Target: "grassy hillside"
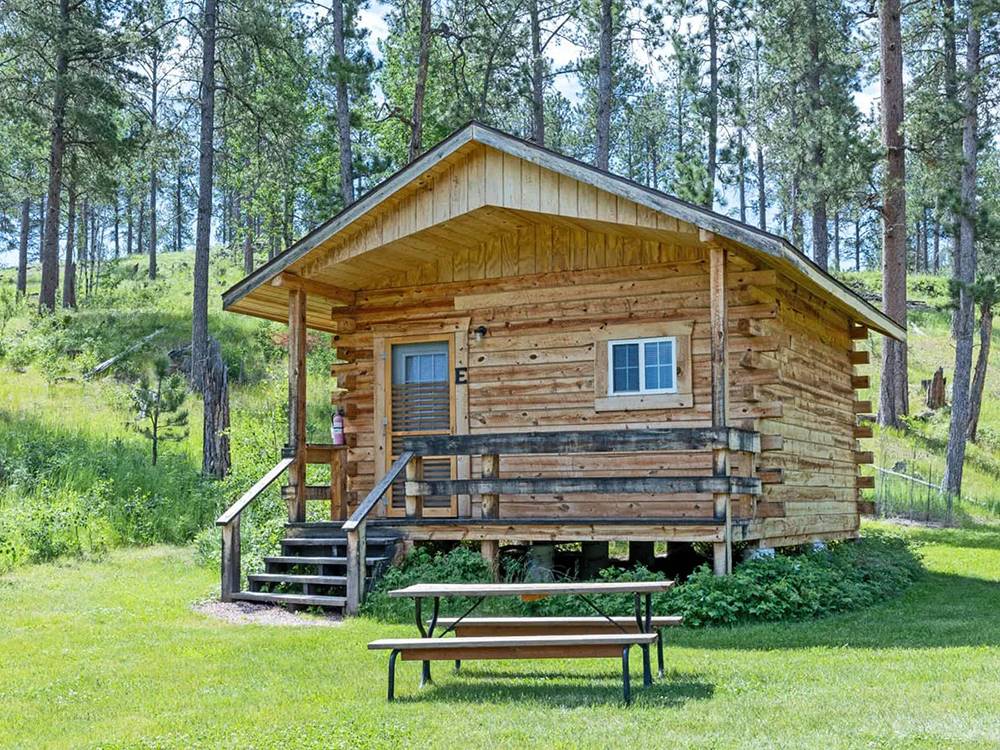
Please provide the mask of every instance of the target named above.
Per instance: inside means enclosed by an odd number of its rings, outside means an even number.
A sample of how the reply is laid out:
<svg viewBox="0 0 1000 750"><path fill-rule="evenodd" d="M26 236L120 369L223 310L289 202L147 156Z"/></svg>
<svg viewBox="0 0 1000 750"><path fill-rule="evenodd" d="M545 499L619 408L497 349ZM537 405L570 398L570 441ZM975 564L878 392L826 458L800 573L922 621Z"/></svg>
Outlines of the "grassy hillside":
<svg viewBox="0 0 1000 750"><path fill-rule="evenodd" d="M209 524L217 511L275 463L285 438L286 358L285 326L221 312L220 293L242 275L239 267L227 258L216 259L210 274L210 330L220 341L231 372L233 475L221 484L200 479L200 403L194 395L187 398L194 430L182 441L165 445L159 466L149 465L149 442L130 427L129 391L136 376L154 356L184 347L189 341L192 255L182 253L161 255L159 280L148 281L143 258L131 257L110 265L95 294L82 302L80 309L38 317L32 300L19 306L0 337L0 570L65 554L94 554L117 545L190 541L201 529L205 557L217 552L216 534ZM942 363L949 377L953 351L948 325L946 280L919 276L910 279L911 298L919 304L910 319L911 406L915 416L924 411L918 383ZM994 517L1000 509L1000 387L1000 347L995 345L981 422L981 442L969 450L963 511L973 519ZM948 415L946 411L911 419L905 431L878 431L874 446L877 462L937 482L941 476ZM330 344L328 335L309 335L309 439L328 441ZM252 512L243 531L252 550L261 549L278 537L283 509L274 492ZM100 378L85 380L82 373L159 329L156 338ZM877 274L847 274L848 283L869 291L878 291ZM14 274L0 270L0 288L13 289ZM873 366L872 400L877 402L877 366ZM37 288L37 269L32 269L31 288ZM878 361L878 339L874 339L873 363Z"/></svg>
<svg viewBox="0 0 1000 750"><path fill-rule="evenodd" d="M150 465L150 442L135 430L129 394L138 373L149 366L152 358L189 345L192 254L163 254L159 280L147 280L142 258L129 258L112 265L95 294L75 310L38 317L32 299L18 307L0 339L0 571L24 562L38 562L65 554L99 554L112 545L189 542L203 528L215 540L211 522L221 507L249 486L276 462L285 439L286 343L284 326L221 312L220 293L241 276L241 270L224 258L211 266L209 332L219 340L231 374L233 475L221 484L200 478L201 444L200 399L190 394L185 405L190 411L190 433L181 442L162 444L159 465ZM328 336L310 336L310 431L312 439L322 440L329 423L329 363L332 358ZM265 544L278 533L281 504L275 495L263 503L249 523L251 544ZM99 378L85 379L83 373L158 330L160 334ZM2 271L0 284L10 290L14 282L13 271ZM31 288L37 288L37 269L32 269Z"/></svg>

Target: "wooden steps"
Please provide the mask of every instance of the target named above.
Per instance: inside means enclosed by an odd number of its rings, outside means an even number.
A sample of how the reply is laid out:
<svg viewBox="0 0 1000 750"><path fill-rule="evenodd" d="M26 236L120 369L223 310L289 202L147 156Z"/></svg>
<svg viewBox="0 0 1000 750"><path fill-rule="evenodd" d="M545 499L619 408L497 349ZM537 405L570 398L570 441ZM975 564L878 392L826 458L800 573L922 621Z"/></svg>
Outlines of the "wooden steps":
<svg viewBox="0 0 1000 750"><path fill-rule="evenodd" d="M244 591L233 595L233 600L261 603L280 604L342 609L346 602L346 597L280 593L265 593Z"/></svg>
<svg viewBox="0 0 1000 750"><path fill-rule="evenodd" d="M247 590L238 592L233 596L235 600L274 604L293 608L316 607L338 614L343 612L347 602L347 540L338 523L320 522L288 524L280 553L263 557L264 571L247 574ZM383 533L370 537L367 542L366 571L367 586L371 586L389 565L394 557L399 539L396 535Z"/></svg>
<svg viewBox="0 0 1000 750"><path fill-rule="evenodd" d="M297 574L271 573L260 573L258 574L248 574L248 580L252 583L256 582L267 583L288 583L313 584L331 586L346 585L346 576L305 575Z"/></svg>

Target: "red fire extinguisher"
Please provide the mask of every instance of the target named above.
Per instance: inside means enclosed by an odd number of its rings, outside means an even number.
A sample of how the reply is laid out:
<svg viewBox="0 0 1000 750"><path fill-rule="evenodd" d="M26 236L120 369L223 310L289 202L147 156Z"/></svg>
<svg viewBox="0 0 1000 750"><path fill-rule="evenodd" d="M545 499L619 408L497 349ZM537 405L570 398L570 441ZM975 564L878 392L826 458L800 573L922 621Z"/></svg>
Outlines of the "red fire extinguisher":
<svg viewBox="0 0 1000 750"><path fill-rule="evenodd" d="M331 421L331 436L333 445L343 445L345 441L344 430L344 422L343 409L338 407L332 416Z"/></svg>

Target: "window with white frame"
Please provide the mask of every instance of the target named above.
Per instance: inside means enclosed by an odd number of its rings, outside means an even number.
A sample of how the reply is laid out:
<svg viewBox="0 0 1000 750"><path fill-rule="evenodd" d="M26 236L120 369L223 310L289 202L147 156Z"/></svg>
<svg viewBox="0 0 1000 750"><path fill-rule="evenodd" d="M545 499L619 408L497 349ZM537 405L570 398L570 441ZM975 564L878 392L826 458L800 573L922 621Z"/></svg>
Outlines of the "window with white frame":
<svg viewBox="0 0 1000 750"><path fill-rule="evenodd" d="M609 395L652 394L677 393L677 350L676 337L668 337L616 340L608 341L608 373Z"/></svg>

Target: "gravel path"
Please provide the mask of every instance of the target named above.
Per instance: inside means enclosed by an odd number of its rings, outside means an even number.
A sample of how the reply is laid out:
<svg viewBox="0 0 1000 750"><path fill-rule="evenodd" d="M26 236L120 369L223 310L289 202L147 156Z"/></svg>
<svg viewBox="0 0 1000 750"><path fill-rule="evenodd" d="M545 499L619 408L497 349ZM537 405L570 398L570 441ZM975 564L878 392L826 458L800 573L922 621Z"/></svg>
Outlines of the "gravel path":
<svg viewBox="0 0 1000 750"><path fill-rule="evenodd" d="M277 626L308 627L330 627L340 625L342 621L340 617L291 612L280 607L248 602L223 602L213 599L196 603L193 607L195 611L230 624L241 625L253 624Z"/></svg>

